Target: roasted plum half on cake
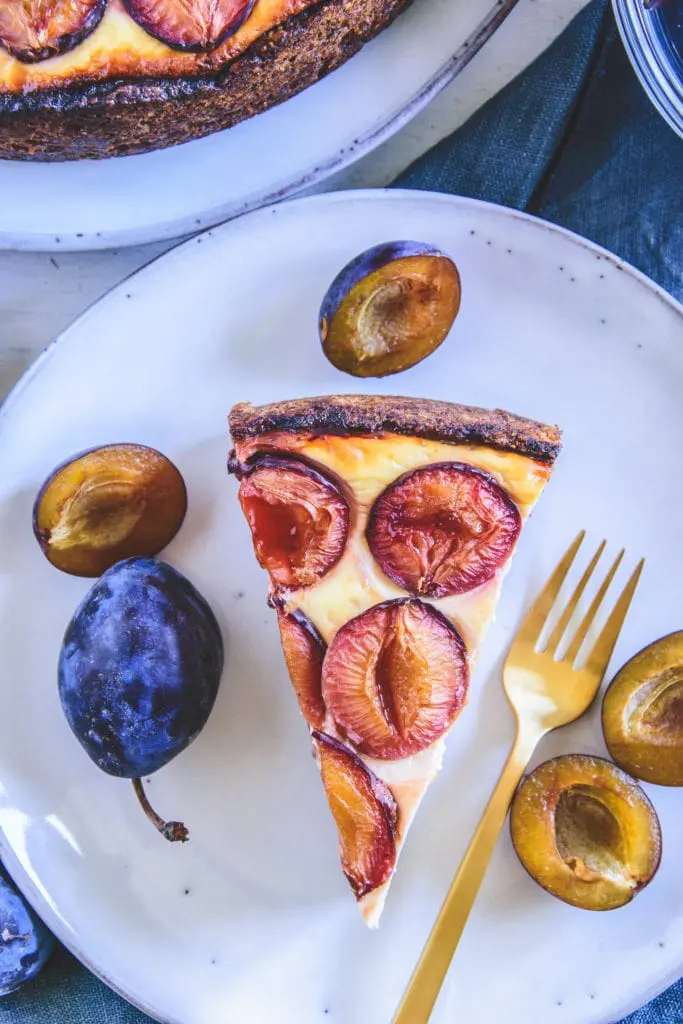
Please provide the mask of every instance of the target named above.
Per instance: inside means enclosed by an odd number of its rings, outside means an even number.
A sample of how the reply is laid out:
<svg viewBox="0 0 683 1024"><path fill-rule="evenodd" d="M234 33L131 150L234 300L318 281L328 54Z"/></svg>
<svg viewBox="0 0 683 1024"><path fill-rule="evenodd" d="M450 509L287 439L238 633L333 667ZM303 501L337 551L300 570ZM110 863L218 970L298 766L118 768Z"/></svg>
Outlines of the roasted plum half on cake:
<svg viewBox="0 0 683 1024"><path fill-rule="evenodd" d="M557 898L582 909L600 911L615 909L626 904L651 881L658 868L661 855L661 830L655 810L639 784L615 765L605 759L588 755L575 754L558 757L542 764L523 780L513 800L510 817L511 836L515 850L523 865L536 882Z"/></svg>
<svg viewBox="0 0 683 1024"><path fill-rule="evenodd" d="M418 468L400 477L378 497L371 511L367 534L367 541L375 559L389 577L412 594L435 598L468 592L490 580L511 555L521 530L521 517L518 508L501 486L488 475L472 467L452 462Z"/></svg>
<svg viewBox="0 0 683 1024"><path fill-rule="evenodd" d="M26 64L36 63L58 55L74 48L97 27L105 12L108 0L0 0L0 47L4 47L12 57Z"/></svg>
<svg viewBox="0 0 683 1024"><path fill-rule="evenodd" d="M216 48L239 29L253 9L256 0L166 0L123 0L126 8L134 20L150 35L165 43L171 48L188 52L206 52Z"/></svg>
<svg viewBox="0 0 683 1024"><path fill-rule="evenodd" d="M250 526L256 555L260 565L268 571L274 584L279 587L296 588L313 585L339 561L347 539L350 515L348 503L337 484L326 476L321 468L315 468L305 462L272 455L264 455L254 459L244 467L234 460L229 468L240 478L239 499L245 516Z"/></svg>
<svg viewBox="0 0 683 1024"><path fill-rule="evenodd" d="M459 273L453 261L437 248L417 242L402 241L382 244L366 251L349 263L334 280L323 299L319 320L320 337L325 355L337 369L358 377L381 377L397 373L416 365L439 347L450 331L460 307L461 289Z"/></svg>
<svg viewBox="0 0 683 1024"><path fill-rule="evenodd" d="M395 838L398 814L396 802L388 786L378 778L351 749L324 733L315 730L312 735L329 806L338 829L342 868L357 898L362 898L388 880L395 866L396 854Z"/></svg>
<svg viewBox="0 0 683 1024"><path fill-rule="evenodd" d="M296 693L302 715L312 728L323 728L326 712L322 692L322 667L326 652L326 646L322 638L310 619L299 610L288 613L278 608L278 620L281 642L287 670Z"/></svg>
<svg viewBox="0 0 683 1024"><path fill-rule="evenodd" d="M683 631L678 631L656 641L635 655L616 675L605 693L602 710L602 724L606 745L613 760L629 773L647 782L667 786L683 786Z"/></svg>
<svg viewBox="0 0 683 1024"><path fill-rule="evenodd" d="M172 540L183 522L187 507L187 494L183 479L177 468L160 452L143 445L124 443L95 448L74 456L54 470L42 486L34 504L33 517L34 533L46 557L55 567L73 575L95 577L126 557L156 555Z"/></svg>
<svg viewBox="0 0 683 1024"><path fill-rule="evenodd" d="M208 603L184 576L162 561L134 557L114 565L93 585L74 615L66 631L59 659L59 691L62 707L70 727L90 758L101 770L116 777L131 779L144 811L161 834L171 841L184 841L189 834L182 822L166 822L151 808L143 790L141 778L156 772L179 754L200 734L213 708L222 671L224 654L220 628Z"/></svg>
<svg viewBox="0 0 683 1024"><path fill-rule="evenodd" d="M469 665L464 643L453 625L436 609L416 599L400 599L375 606L350 621L338 631L324 661L322 687L324 701L338 727L360 752L377 759L396 760L412 756L430 746L450 728L466 702L469 678Z"/></svg>

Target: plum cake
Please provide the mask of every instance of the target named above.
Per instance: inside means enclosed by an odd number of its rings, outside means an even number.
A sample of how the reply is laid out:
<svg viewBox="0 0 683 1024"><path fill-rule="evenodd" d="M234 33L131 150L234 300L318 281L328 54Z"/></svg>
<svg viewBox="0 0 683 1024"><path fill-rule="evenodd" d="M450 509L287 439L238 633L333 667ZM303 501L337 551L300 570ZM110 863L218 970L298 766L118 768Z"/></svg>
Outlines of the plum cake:
<svg viewBox="0 0 683 1024"><path fill-rule="evenodd" d="M0 0L0 158L57 160L106 157L146 151L188 141L228 127L280 103L337 68L393 20L412 0Z"/></svg>
<svg viewBox="0 0 683 1024"><path fill-rule="evenodd" d="M401 848L419 804L441 765L445 739L467 701L471 668L496 607L502 582L525 520L547 483L562 444L559 429L513 415L437 401L395 397L331 396L255 407L245 402L234 406L229 417L233 446L228 466L239 482L239 501L251 531L256 558L269 575L269 601L277 613L285 663L310 733L330 808L338 829L342 867L369 926L377 925Z"/></svg>

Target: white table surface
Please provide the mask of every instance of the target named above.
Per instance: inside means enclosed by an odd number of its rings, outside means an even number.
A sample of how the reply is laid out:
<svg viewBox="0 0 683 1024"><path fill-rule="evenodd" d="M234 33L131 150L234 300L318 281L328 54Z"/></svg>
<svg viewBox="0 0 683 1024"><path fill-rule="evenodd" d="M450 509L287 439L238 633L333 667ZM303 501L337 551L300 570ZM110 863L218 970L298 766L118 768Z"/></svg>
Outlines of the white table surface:
<svg viewBox="0 0 683 1024"><path fill-rule="evenodd" d="M89 305L132 272L175 243L164 243L100 252L60 253L0 252L0 401L43 348ZM318 187L314 191L348 188L380 187L387 184L421 154L451 132L544 50L588 0L522 0L502 27L459 77L399 134L370 155Z"/></svg>

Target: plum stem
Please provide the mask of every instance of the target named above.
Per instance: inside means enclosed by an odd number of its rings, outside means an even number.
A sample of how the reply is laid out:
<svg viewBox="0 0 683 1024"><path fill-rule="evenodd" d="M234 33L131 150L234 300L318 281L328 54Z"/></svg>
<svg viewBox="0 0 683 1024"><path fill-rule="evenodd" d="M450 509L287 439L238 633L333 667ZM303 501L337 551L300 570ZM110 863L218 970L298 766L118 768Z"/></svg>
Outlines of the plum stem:
<svg viewBox="0 0 683 1024"><path fill-rule="evenodd" d="M189 831L183 823L178 821L164 821L156 812L151 805L145 792L140 778L136 778L131 781L138 800L147 817L152 823L159 833L170 842L186 842L189 838Z"/></svg>

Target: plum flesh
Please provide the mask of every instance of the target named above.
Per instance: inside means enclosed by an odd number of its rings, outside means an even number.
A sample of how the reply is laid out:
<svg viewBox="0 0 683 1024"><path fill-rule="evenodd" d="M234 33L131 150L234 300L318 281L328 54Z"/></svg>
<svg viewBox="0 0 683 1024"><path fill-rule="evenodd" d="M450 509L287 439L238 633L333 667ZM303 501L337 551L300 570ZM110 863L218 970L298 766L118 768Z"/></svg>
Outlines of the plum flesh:
<svg viewBox="0 0 683 1024"><path fill-rule="evenodd" d="M278 620L283 651L288 672L298 700L301 713L312 728L322 728L325 718L325 707L322 695L322 666L327 647L322 638L308 617L299 610L289 613L278 608Z"/></svg>
<svg viewBox="0 0 683 1024"><path fill-rule="evenodd" d="M126 557L155 555L170 542L181 526L187 510L187 494L183 479L177 468L161 453L144 445L124 443L94 448L72 457L53 471L41 488L34 504L33 525L35 535L45 555L54 566L72 575L96 577Z"/></svg>
<svg viewBox="0 0 683 1024"><path fill-rule="evenodd" d="M4 868L0 864L0 997L6 996L20 988L39 973L52 954L54 939L10 879Z"/></svg>
<svg viewBox="0 0 683 1024"><path fill-rule="evenodd" d="M606 692L602 709L602 724L606 745L613 760L632 775L647 782L668 786L683 786L683 631L678 631L656 641L637 654L617 673Z"/></svg>
<svg viewBox="0 0 683 1024"><path fill-rule="evenodd" d="M0 44L15 58L25 63L35 63L71 50L92 33L102 18L106 9L106 0L0 0Z"/></svg>
<svg viewBox="0 0 683 1024"><path fill-rule="evenodd" d="M404 474L378 497L371 511L366 536L374 557L386 575L412 594L434 598L464 593L488 582L511 555L521 530L521 514L511 498L495 480L478 469L459 463L444 463L422 467Z"/></svg>
<svg viewBox="0 0 683 1024"><path fill-rule="evenodd" d="M352 750L328 735L314 730L313 737L323 782L331 811L338 829L341 861L344 873L357 899L361 898L388 880L395 866L396 856L395 837L398 819L397 804L388 786L373 773Z"/></svg>
<svg viewBox="0 0 683 1024"><path fill-rule="evenodd" d="M92 760L104 773L135 780L159 770L188 746L204 727L214 704L223 667L223 645L220 628L207 602L184 576L161 561L132 558L114 565L92 587L68 625L60 654L58 678L61 704L71 729ZM166 838L183 838L181 830L161 824Z"/></svg>
<svg viewBox="0 0 683 1024"><path fill-rule="evenodd" d="M131 16L146 32L174 49L189 52L207 52L216 48L237 31L246 20L254 6L256 0L123 0L126 8Z"/></svg>
<svg viewBox="0 0 683 1024"><path fill-rule="evenodd" d="M230 470L240 478L239 498L241 506L251 530L255 553L260 565L268 571L274 587L296 589L313 585L340 560L346 544L350 518L349 506L339 487L325 475L305 462L276 456L260 455L243 467L231 460Z"/></svg>
<svg viewBox="0 0 683 1024"><path fill-rule="evenodd" d="M416 599L400 599L375 606L346 623L336 634L323 663L323 700L337 725L361 753L380 759L395 760L416 754L437 740L450 728L465 704L469 681L469 667L464 643L450 622L434 608Z"/></svg>
<svg viewBox="0 0 683 1024"><path fill-rule="evenodd" d="M555 758L540 765L523 780L513 800L510 816L511 836L516 853L529 874L546 890L564 902L586 910L605 911L623 906L651 881L659 866L661 854L661 830L655 810L639 784L609 760L576 753Z"/></svg>
<svg viewBox="0 0 683 1024"><path fill-rule="evenodd" d="M381 377L400 372L415 365L433 352L445 340L459 311L461 295L459 274L453 261L437 248L417 242L400 241L381 244L368 250L349 263L333 281L322 302L319 320L320 337L325 355L336 368L357 377Z"/></svg>

